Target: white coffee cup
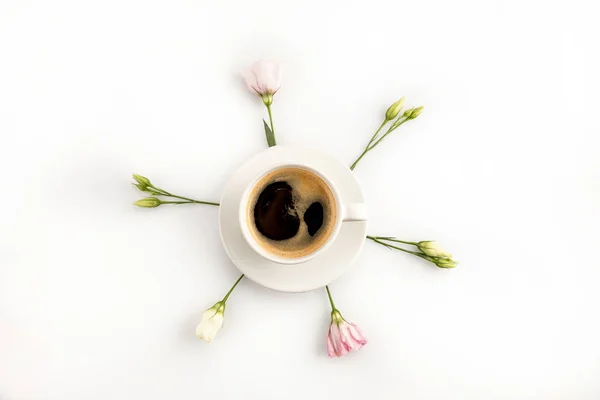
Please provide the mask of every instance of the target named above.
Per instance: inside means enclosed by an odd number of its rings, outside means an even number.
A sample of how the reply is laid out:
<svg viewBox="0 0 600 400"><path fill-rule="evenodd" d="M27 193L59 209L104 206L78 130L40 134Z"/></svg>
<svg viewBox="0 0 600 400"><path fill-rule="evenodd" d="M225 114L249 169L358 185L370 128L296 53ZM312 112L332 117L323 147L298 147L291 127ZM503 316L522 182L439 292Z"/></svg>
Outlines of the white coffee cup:
<svg viewBox="0 0 600 400"><path fill-rule="evenodd" d="M248 185L244 191L239 206L239 222L242 234L245 240L254 251L264 258L273 262L290 265L303 263L317 257L328 249L330 245L334 242L340 230L343 223L354 221L367 221L366 208L365 203L357 203L343 204L338 190L331 180L326 176L314 168L307 164L288 164L282 163L278 165L271 166L256 176ZM306 170L314 174L322 179L330 189L335 201L337 213L334 226L328 238L318 249L311 253L300 257L290 258L282 257L272 253L262 247L256 240L251 232L249 224L255 223L248 220L248 204L251 195L255 187L263 177L272 172L283 168L297 168Z"/></svg>

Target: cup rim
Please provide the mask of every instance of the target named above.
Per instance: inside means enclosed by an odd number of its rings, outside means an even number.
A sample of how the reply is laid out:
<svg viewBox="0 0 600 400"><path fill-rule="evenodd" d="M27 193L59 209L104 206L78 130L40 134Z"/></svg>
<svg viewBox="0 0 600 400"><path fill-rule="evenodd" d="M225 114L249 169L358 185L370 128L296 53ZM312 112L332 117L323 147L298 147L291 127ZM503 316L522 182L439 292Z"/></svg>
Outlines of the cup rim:
<svg viewBox="0 0 600 400"><path fill-rule="evenodd" d="M261 256L268 260L279 264L292 265L303 263L308 261L316 257L327 249L333 242L340 230L343 220L343 207L339 192L333 183L319 171L309 165L300 163L288 163L271 166L264 169L252 179L244 191L240 201L238 217L242 235L251 248ZM322 179L331 191L335 201L336 209L336 219L334 227L329 236L322 246L311 253L301 257L291 258L286 258L276 255L265 250L258 244L252 235L248 226L246 217L247 203L253 188L265 175L276 170L285 168L295 168L307 170Z"/></svg>

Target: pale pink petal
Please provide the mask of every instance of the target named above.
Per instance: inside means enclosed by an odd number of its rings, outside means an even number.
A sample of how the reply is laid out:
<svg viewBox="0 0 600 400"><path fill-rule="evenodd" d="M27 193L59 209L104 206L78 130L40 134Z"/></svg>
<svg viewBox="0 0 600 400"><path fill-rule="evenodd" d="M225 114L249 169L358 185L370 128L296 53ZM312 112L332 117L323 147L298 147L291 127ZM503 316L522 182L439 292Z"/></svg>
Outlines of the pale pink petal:
<svg viewBox="0 0 600 400"><path fill-rule="evenodd" d="M351 351L357 350L363 347L368 342L358 327L354 324L343 321L338 325L334 323L331 330L333 333L338 335L339 343L333 342L335 349L342 349L338 352L339 356L343 355Z"/></svg>
<svg viewBox="0 0 600 400"><path fill-rule="evenodd" d="M333 353L333 356L337 356L337 352L335 346L333 338L333 334L331 324L328 331L327 342L328 353L331 357L331 353Z"/></svg>
<svg viewBox="0 0 600 400"><path fill-rule="evenodd" d="M281 83L281 69L278 63L273 62L271 61L263 60L256 63L252 66L251 72L255 75L257 84L261 93L275 94L279 90Z"/></svg>
<svg viewBox="0 0 600 400"><path fill-rule="evenodd" d="M364 345L367 343L367 339L363 333L357 325L353 323L349 323L348 331L353 339L354 340L362 345Z"/></svg>
<svg viewBox="0 0 600 400"><path fill-rule="evenodd" d="M341 333L339 328L336 323L332 323L330 330L331 334L332 342L336 353L338 357L346 354L349 350L347 345L343 342Z"/></svg>
<svg viewBox="0 0 600 400"><path fill-rule="evenodd" d="M334 348L331 337L328 334L327 341L327 349L329 357L336 357L337 355Z"/></svg>
<svg viewBox="0 0 600 400"><path fill-rule="evenodd" d="M273 72L274 74L274 87L277 89L274 91L278 91L280 89L282 80L282 76L283 76L281 64L276 64Z"/></svg>
<svg viewBox="0 0 600 400"><path fill-rule="evenodd" d="M353 340L353 339L349 331L349 324L342 322L340 325L341 339L343 344L347 349L348 351L352 351L360 347L359 343Z"/></svg>
<svg viewBox="0 0 600 400"><path fill-rule="evenodd" d="M251 92L256 93L260 95L265 94L260 91L260 88L257 81L256 75L251 71L242 71L242 75L248 87L248 88Z"/></svg>
<svg viewBox="0 0 600 400"><path fill-rule="evenodd" d="M368 343L365 336L358 326L343 319L340 313L336 309L332 313L332 321L329 328L327 344L328 353L331 358L335 356L340 357L352 351L358 350Z"/></svg>
<svg viewBox="0 0 600 400"><path fill-rule="evenodd" d="M280 64L272 62L269 66L268 71L269 69L269 74L266 75L266 81L265 83L268 87L269 91L273 94L277 92L280 88L281 84L282 70Z"/></svg>

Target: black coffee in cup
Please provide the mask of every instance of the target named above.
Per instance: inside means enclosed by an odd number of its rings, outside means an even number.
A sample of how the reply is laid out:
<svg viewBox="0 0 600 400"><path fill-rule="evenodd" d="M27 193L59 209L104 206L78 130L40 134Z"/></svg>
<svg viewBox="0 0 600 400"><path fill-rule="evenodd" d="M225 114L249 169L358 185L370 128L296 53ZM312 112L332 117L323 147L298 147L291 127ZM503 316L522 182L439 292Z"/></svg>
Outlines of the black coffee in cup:
<svg viewBox="0 0 600 400"><path fill-rule="evenodd" d="M317 250L326 243L335 226L337 214L335 198L327 183L317 175L309 170L293 167L285 167L268 173L260 179L251 191L247 207L247 217L246 221L254 239L265 250L280 257L289 258L299 258L310 254Z"/></svg>

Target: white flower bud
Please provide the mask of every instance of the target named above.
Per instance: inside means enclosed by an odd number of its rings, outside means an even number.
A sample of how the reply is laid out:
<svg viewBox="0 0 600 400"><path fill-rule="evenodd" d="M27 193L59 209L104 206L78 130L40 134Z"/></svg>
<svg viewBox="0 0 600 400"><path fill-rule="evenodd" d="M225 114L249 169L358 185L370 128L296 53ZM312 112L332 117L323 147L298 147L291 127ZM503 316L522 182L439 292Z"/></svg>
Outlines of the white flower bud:
<svg viewBox="0 0 600 400"><path fill-rule="evenodd" d="M214 338L222 326L224 321L224 317L225 303L221 302L218 302L212 307L208 309L203 313L200 324L196 327L196 335L207 342L211 342Z"/></svg>

